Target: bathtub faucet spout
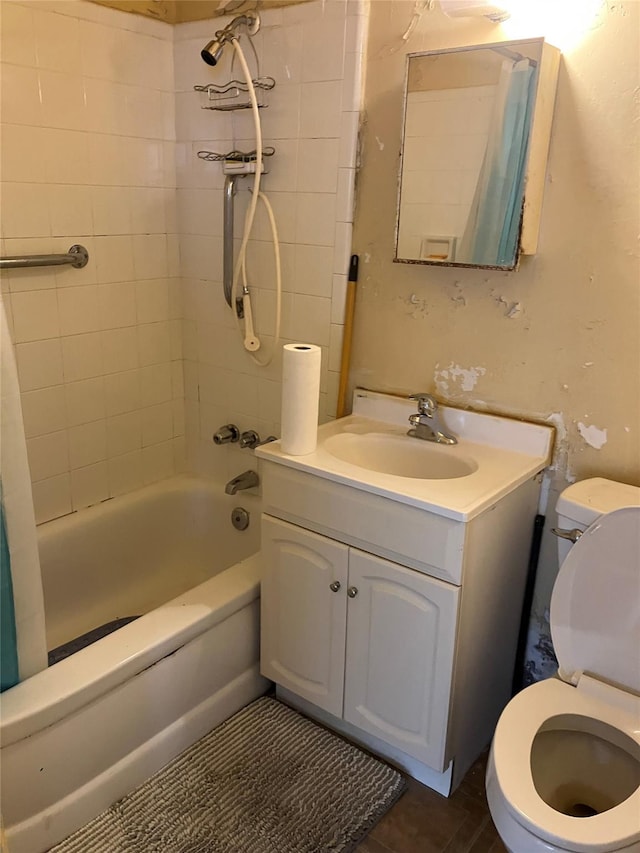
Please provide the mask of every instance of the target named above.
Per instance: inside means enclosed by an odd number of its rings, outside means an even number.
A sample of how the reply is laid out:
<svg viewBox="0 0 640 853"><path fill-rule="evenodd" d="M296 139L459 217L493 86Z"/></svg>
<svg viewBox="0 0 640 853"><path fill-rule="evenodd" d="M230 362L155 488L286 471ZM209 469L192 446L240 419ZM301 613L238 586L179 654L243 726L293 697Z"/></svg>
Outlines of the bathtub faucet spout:
<svg viewBox="0 0 640 853"><path fill-rule="evenodd" d="M225 489L225 493L229 495L235 495L238 491L247 489L258 486L259 482L258 474L252 470L247 470L227 483Z"/></svg>

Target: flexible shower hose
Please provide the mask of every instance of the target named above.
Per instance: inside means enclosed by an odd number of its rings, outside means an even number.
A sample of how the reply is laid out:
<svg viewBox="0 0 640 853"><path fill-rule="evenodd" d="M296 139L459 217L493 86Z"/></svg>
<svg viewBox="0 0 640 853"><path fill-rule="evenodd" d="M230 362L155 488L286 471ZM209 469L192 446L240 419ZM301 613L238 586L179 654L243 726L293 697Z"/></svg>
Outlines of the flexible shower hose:
<svg viewBox="0 0 640 853"><path fill-rule="evenodd" d="M277 228L271 204L265 194L260 191L262 167L262 132L258 105L251 73L238 40L235 36L232 41L247 84L253 114L256 139L256 167L252 194L245 220L244 231L237 260L233 274L231 296L232 307L237 327L242 335L245 348L255 363L264 367L270 364L277 349L280 337L281 313L281 293L282 289L280 253ZM270 354L264 359L258 358L251 350L257 340L252 333L252 318L248 292L246 273L246 249L253 225L259 197L265 205L271 228L273 241L276 277L276 313L274 339ZM243 278L243 300L246 306L245 311L250 331L245 330L244 334L235 308L240 274Z"/></svg>

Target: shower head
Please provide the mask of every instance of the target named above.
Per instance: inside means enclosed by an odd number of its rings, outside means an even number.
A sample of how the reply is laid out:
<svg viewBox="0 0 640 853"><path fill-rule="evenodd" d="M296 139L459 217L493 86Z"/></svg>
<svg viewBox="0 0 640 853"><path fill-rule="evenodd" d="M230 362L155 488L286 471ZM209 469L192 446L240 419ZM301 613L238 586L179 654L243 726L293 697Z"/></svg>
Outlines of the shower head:
<svg viewBox="0 0 640 853"><path fill-rule="evenodd" d="M238 16L232 20L228 26L223 29L216 32L214 38L205 46L201 52L201 56L204 62L211 66L216 66L221 57L225 44L236 38L236 34L240 27L244 27L247 33L251 36L256 34L260 27L260 18L258 12L247 12L246 14Z"/></svg>
<svg viewBox="0 0 640 853"><path fill-rule="evenodd" d="M207 44L201 51L201 56L204 62L211 66L215 66L221 57L226 39L219 39L217 36Z"/></svg>

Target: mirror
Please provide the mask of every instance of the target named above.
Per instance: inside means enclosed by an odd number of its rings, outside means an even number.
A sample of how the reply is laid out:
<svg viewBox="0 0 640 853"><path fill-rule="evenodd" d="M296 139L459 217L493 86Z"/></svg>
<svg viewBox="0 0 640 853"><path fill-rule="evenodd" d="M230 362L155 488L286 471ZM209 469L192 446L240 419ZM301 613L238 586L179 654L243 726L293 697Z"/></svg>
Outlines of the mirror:
<svg viewBox="0 0 640 853"><path fill-rule="evenodd" d="M407 55L405 103L396 228L396 262L515 269L520 249L523 207L530 158L532 129L544 43L543 38ZM550 115L546 141L550 132Z"/></svg>

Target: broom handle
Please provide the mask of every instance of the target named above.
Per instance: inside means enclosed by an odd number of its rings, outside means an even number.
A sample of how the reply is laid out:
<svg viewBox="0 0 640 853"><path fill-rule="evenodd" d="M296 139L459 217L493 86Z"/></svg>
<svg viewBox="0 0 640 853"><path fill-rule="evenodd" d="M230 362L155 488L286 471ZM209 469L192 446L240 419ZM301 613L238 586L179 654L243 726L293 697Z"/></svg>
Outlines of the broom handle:
<svg viewBox="0 0 640 853"><path fill-rule="evenodd" d="M341 364L336 413L337 418L343 417L345 413L346 396L351 352L356 291L359 257L355 254L351 256L347 286L343 335Z"/></svg>

